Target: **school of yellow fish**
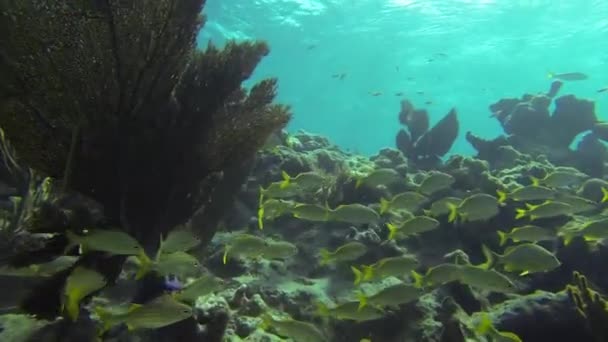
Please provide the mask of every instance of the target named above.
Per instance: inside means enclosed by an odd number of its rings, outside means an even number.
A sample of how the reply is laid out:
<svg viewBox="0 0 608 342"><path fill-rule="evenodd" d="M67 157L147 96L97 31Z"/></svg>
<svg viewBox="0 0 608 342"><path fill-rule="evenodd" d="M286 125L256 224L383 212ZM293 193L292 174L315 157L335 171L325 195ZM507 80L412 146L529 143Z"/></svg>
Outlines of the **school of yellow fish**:
<svg viewBox="0 0 608 342"><path fill-rule="evenodd" d="M265 224L285 215L313 222L343 222L355 225L382 224L386 225L386 239L399 242L440 228L443 221L453 225L461 225L477 221L486 222L498 215L508 203L517 206L515 219L529 219L517 227L496 227L498 246L507 246L501 253L482 244L481 250L487 261L476 266L463 259L431 266L422 271L417 255L411 254L383 258L368 265L357 265L357 260L369 251L365 243L353 240L333 249L319 248L319 265L323 267L346 267L352 270L354 287L351 300L330 306L316 302L318 315L339 320L367 321L383 317L386 310L415 301L427 292L450 282L459 282L483 292L518 293L518 278L533 273L552 271L561 264L552 251L543 246L543 242L561 239L566 246L577 237L593 245L608 237L608 215L582 216L578 214L598 211L603 203L608 201L608 189L602 189L604 196L599 203L577 196L575 190L587 177L574 169L557 168L542 179L531 178L531 184L513 189L497 191L497 197L483 193L471 193L464 197L448 196L455 181L451 175L436 171L428 172L421 182L413 186L411 190L381 199L377 206L358 203L342 204L332 209L327 203L299 203L295 199L322 193L336 180L317 172L302 173L292 177L283 171L283 180L260 189L258 217L259 234L233 233L224 244L223 263L227 264L233 258L255 258L288 260L298 253L298 247L290 242L262 236ZM77 247L80 253L95 251L127 256L137 265L136 280L151 272L194 279L180 291L161 296L148 303L116 306L95 306L93 310L101 323L100 334L117 325L124 324L131 330L160 328L192 316L192 307L198 298L218 291L222 286L222 280L208 273L201 275L199 260L188 252L201 243L194 233L184 228L178 228L163 237L157 252L151 259L137 241L122 231L88 229L78 234L69 232L67 252ZM83 299L105 287L108 283L100 273L82 266L74 266L78 257L63 256L47 263L18 269L0 268L0 274L44 277L72 267L64 287L62 310L72 320L78 319ZM264 313L261 327L271 328L280 335L298 341L328 341L326 332L313 324L286 317L278 318ZM387 186L407 180L394 170L379 168L366 175L354 177L355 188ZM497 331L487 314L479 313L472 329L480 334L504 341L521 341L514 333ZM381 281L389 277L398 278L399 282L370 294L362 290L361 284ZM534 225L535 220L560 216L573 218L562 227L550 228Z"/></svg>
<svg viewBox="0 0 608 342"><path fill-rule="evenodd" d="M318 190L325 186L330 178L309 172L292 177L283 172L283 180L261 189L258 216L259 229L264 229L264 223L285 215L315 222L346 222L354 225L386 223L387 239L398 241L440 228L442 218L455 226L477 221L486 222L498 215L508 203L517 207L515 219L529 221L515 227L496 227L498 246L509 245L500 253L482 244L481 249L486 258L484 263L476 265L465 262L444 263L428 267L425 272L419 272L420 264L415 254L383 258L370 265L355 265L355 261L367 253L367 245L358 241L350 241L332 250L325 248L319 250L319 265L349 266L354 274L354 286L367 282L380 281L388 277L398 277L402 282L384 288L374 293L366 293L359 289L353 289L353 300L328 307L324 304L318 304L318 315L341 320L367 321L382 317L386 309L415 301L426 292L455 280L483 292L518 293L518 278L533 273L552 271L561 264L553 252L542 245L542 241L556 241L560 238L566 246L576 237L581 237L589 243L594 244L608 237L608 215L593 218L577 215L600 210L603 203L608 201L608 189L602 189L604 196L599 203L578 196L576 190L588 177L577 170L565 167L558 167L541 179L530 177L531 184L513 189L497 191L496 197L485 193L472 193L465 197L443 196L449 193L455 181L451 175L436 171L428 172L425 178L410 191L395 194L390 198L382 198L377 205L345 204L332 208L326 204L297 202L293 199L312 189ZM355 177L355 188L386 186L399 182L406 182L405 178L392 169L377 169L364 176ZM477 313L472 327L478 334L502 341L521 341L514 333L497 331L487 314ZM569 223L557 228L550 228L534 225L537 220L562 216L572 218ZM328 339L313 338L320 333L311 328L309 338L295 338L302 335L284 327L277 330L283 335L298 341L323 341ZM267 320L268 325L277 327L277 321ZM295 320L285 320L291 324L297 324Z"/></svg>

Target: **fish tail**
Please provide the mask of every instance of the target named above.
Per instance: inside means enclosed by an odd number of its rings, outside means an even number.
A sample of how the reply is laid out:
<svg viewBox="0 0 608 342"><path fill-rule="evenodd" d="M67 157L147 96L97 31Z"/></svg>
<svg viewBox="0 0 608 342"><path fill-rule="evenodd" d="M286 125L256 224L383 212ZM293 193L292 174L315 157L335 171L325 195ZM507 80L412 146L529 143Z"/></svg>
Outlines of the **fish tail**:
<svg viewBox="0 0 608 342"><path fill-rule="evenodd" d="M523 209L516 209L516 214L515 219L519 219L524 218L527 214L527 210Z"/></svg>
<svg viewBox="0 0 608 342"><path fill-rule="evenodd" d="M164 240L163 238L163 234L161 233L159 237L159 245L155 258L158 260L160 256L162 253Z"/></svg>
<svg viewBox="0 0 608 342"><path fill-rule="evenodd" d="M354 284L355 285L356 285L360 284L363 279L363 272L355 267L351 265L351 269L355 277Z"/></svg>
<svg viewBox="0 0 608 342"><path fill-rule="evenodd" d="M608 189L606 187L602 187L601 190L603 194L603 196L601 202L602 203L604 203L608 201Z"/></svg>
<svg viewBox="0 0 608 342"><path fill-rule="evenodd" d="M77 296L72 295L68 295L67 302L65 308L66 311L68 316L71 320L75 322L78 319L80 310L80 302Z"/></svg>
<svg viewBox="0 0 608 342"><path fill-rule="evenodd" d="M320 255L320 265L326 265L330 263L331 261L331 254L328 249L322 248L319 253Z"/></svg>
<svg viewBox="0 0 608 342"><path fill-rule="evenodd" d="M388 240L393 240L395 237L397 232L397 228L394 224L390 223L387 223L387 227L389 230Z"/></svg>
<svg viewBox="0 0 608 342"><path fill-rule="evenodd" d="M423 275L420 274L414 270L413 271L412 269L411 274L414 279L414 286L418 288L422 288L424 287L423 284L424 279Z"/></svg>
<svg viewBox="0 0 608 342"><path fill-rule="evenodd" d="M362 310L363 308L367 306L368 301L368 297L363 293L362 292L358 292L357 295L357 297L359 301L358 311Z"/></svg>
<svg viewBox="0 0 608 342"><path fill-rule="evenodd" d="M321 317L326 317L330 316L330 311L327 305L321 302L317 302L316 305L316 314Z"/></svg>
<svg viewBox="0 0 608 342"><path fill-rule="evenodd" d="M450 211L448 218L448 222L454 222L457 220L458 216L457 207L455 204L451 203L447 203L447 205Z"/></svg>
<svg viewBox="0 0 608 342"><path fill-rule="evenodd" d="M498 230L497 233L499 237L500 241L499 240L499 245L502 246L506 243L508 238L507 233L506 233L502 231Z"/></svg>
<svg viewBox="0 0 608 342"><path fill-rule="evenodd" d="M492 329L493 324L488 314L484 312L484 313L481 314L480 320L475 329L476 333L479 335L487 335Z"/></svg>
<svg viewBox="0 0 608 342"><path fill-rule="evenodd" d="M539 186L540 184L540 179L537 178L533 176L530 176L530 180L532 181L532 185L535 186Z"/></svg>
<svg viewBox="0 0 608 342"><path fill-rule="evenodd" d="M388 211L390 205L390 201L384 198L381 198L380 201L380 214L383 214Z"/></svg>
<svg viewBox="0 0 608 342"><path fill-rule="evenodd" d="M226 245L222 259L223 264L225 265L227 264L229 249L231 249L227 246Z"/></svg>
<svg viewBox="0 0 608 342"><path fill-rule="evenodd" d="M272 322L273 320L269 313L263 313L261 316L262 321L260 327L262 330L266 330L270 328L272 326Z"/></svg>
<svg viewBox="0 0 608 342"><path fill-rule="evenodd" d="M291 183L291 178L289 174L287 172L283 171L282 170L282 174L283 180L280 185L280 189L284 189L288 187Z"/></svg>
<svg viewBox="0 0 608 342"><path fill-rule="evenodd" d="M574 234L564 234L563 236L564 246L568 246L572 241L574 238Z"/></svg>
<svg viewBox="0 0 608 342"><path fill-rule="evenodd" d="M507 193L503 191L499 190L497 190L498 199L498 203L504 203L507 199Z"/></svg>
<svg viewBox="0 0 608 342"><path fill-rule="evenodd" d="M434 216L431 210L427 209L423 209L423 212L425 216L432 217Z"/></svg>
<svg viewBox="0 0 608 342"><path fill-rule="evenodd" d="M107 331L111 328L110 317L111 319L112 314L107 310L102 307L98 306L97 305L94 309L95 314L97 315L99 320L102 324L101 330L98 335L101 336Z"/></svg>
<svg viewBox="0 0 608 342"><path fill-rule="evenodd" d="M482 252L486 259L486 261L478 266L479 268L484 269L490 269L494 263L495 259L495 253L489 248L484 244L482 246Z"/></svg>
<svg viewBox="0 0 608 342"><path fill-rule="evenodd" d="M363 273L363 280L370 280L373 278L374 274L374 269L372 266L364 265L363 267L362 265Z"/></svg>
<svg viewBox="0 0 608 342"><path fill-rule="evenodd" d="M140 262L139 267L135 276L136 281L137 280L141 279L151 270L152 266L152 261L143 251L137 256L137 260Z"/></svg>

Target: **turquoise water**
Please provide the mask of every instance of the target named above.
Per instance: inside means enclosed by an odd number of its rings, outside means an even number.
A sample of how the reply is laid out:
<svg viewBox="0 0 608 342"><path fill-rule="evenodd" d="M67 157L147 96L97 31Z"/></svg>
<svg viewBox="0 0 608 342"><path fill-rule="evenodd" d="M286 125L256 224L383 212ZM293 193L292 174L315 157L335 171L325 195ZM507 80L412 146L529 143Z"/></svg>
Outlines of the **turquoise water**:
<svg viewBox="0 0 608 342"><path fill-rule="evenodd" d="M597 100L598 115L608 118L608 93L597 93L597 89L608 86L608 1L603 0L336 0L209 0L205 9L209 20L199 39L203 46L209 39L221 45L226 39L264 39L270 43L272 52L259 67L252 81L274 75L280 80L279 101L292 105L295 114L289 130L303 129L325 135L340 146L361 153L372 154L382 147L394 145L394 137L399 127L398 118L400 98L394 93L401 92L417 106L429 108L432 122L439 120L452 107L457 107L461 124L461 137L451 152L469 154L474 151L463 138L467 130L489 139L503 132L498 123L489 117L488 105L504 97L518 97L526 92L546 92L550 83L546 72L583 72L591 77L586 81L566 83L560 94L573 93L578 96ZM331 76L346 73L343 81ZM381 96L371 96L368 92L383 92Z"/></svg>

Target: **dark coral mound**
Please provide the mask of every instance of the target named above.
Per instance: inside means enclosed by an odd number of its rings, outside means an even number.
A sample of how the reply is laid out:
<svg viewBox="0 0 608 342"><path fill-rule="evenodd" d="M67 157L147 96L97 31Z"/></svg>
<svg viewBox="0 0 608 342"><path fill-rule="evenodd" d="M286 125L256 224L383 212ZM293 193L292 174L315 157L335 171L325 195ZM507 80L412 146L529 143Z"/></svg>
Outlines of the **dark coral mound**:
<svg viewBox="0 0 608 342"><path fill-rule="evenodd" d="M584 99L579 99L572 95L566 95L553 99L559 90L561 85L553 83L548 95L540 94L534 95L526 94L519 98L512 98L502 99L489 107L492 114L500 123L506 135L498 137L491 141L485 141L469 132L466 138L479 153L479 157L497 163L499 154L497 149L502 146L510 146L521 152L533 155L545 155L550 161L558 164L576 167L582 171L596 177L604 173L604 164L608 159L606 148L597 140L602 138L601 127L596 115L594 102ZM569 147L580 134L584 134L574 150ZM549 108L553 101L555 107L552 113Z"/></svg>
<svg viewBox="0 0 608 342"><path fill-rule="evenodd" d="M456 110L453 109L433 127L429 131L429 116L427 111L423 109L415 109L412 103L406 99L401 102L401 110L399 114L399 122L408 129L400 129L396 137L396 146L405 156L414 161L418 161L422 164L432 165L436 165L440 160L450 149L458 135L459 127Z"/></svg>

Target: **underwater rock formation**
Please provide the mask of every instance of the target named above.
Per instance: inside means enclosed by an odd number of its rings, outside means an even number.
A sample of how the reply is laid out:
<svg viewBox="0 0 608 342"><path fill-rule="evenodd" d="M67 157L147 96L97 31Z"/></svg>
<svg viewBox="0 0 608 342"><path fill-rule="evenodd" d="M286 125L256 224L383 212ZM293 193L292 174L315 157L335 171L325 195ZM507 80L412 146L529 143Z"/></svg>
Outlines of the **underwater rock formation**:
<svg viewBox="0 0 608 342"><path fill-rule="evenodd" d="M489 161L493 164L502 160L498 149L504 146L510 146L518 151L533 155L545 154L551 162L556 164L575 167L592 176L598 176L604 174L604 165L608 158L608 153L605 147L599 140L603 135L595 133L601 131L595 111L595 107L592 101L577 98L573 95L566 95L553 99L561 87L553 83L548 95L540 94L536 95L526 94L519 99L515 98L502 99L489 107L492 114L500 123L507 136L500 136L492 140L483 140L468 131L466 138L478 152L479 157ZM569 148L575 138L588 131L581 139L574 150ZM548 110L553 100L555 108L551 114Z"/></svg>
<svg viewBox="0 0 608 342"><path fill-rule="evenodd" d="M396 146L408 158L421 164L436 165L440 160L450 149L458 135L459 125L455 109L453 109L433 127L429 131L429 117L427 111L423 109L415 109L412 103L406 99L401 102L401 110L399 114L399 122L408 129L401 129L396 136Z"/></svg>

